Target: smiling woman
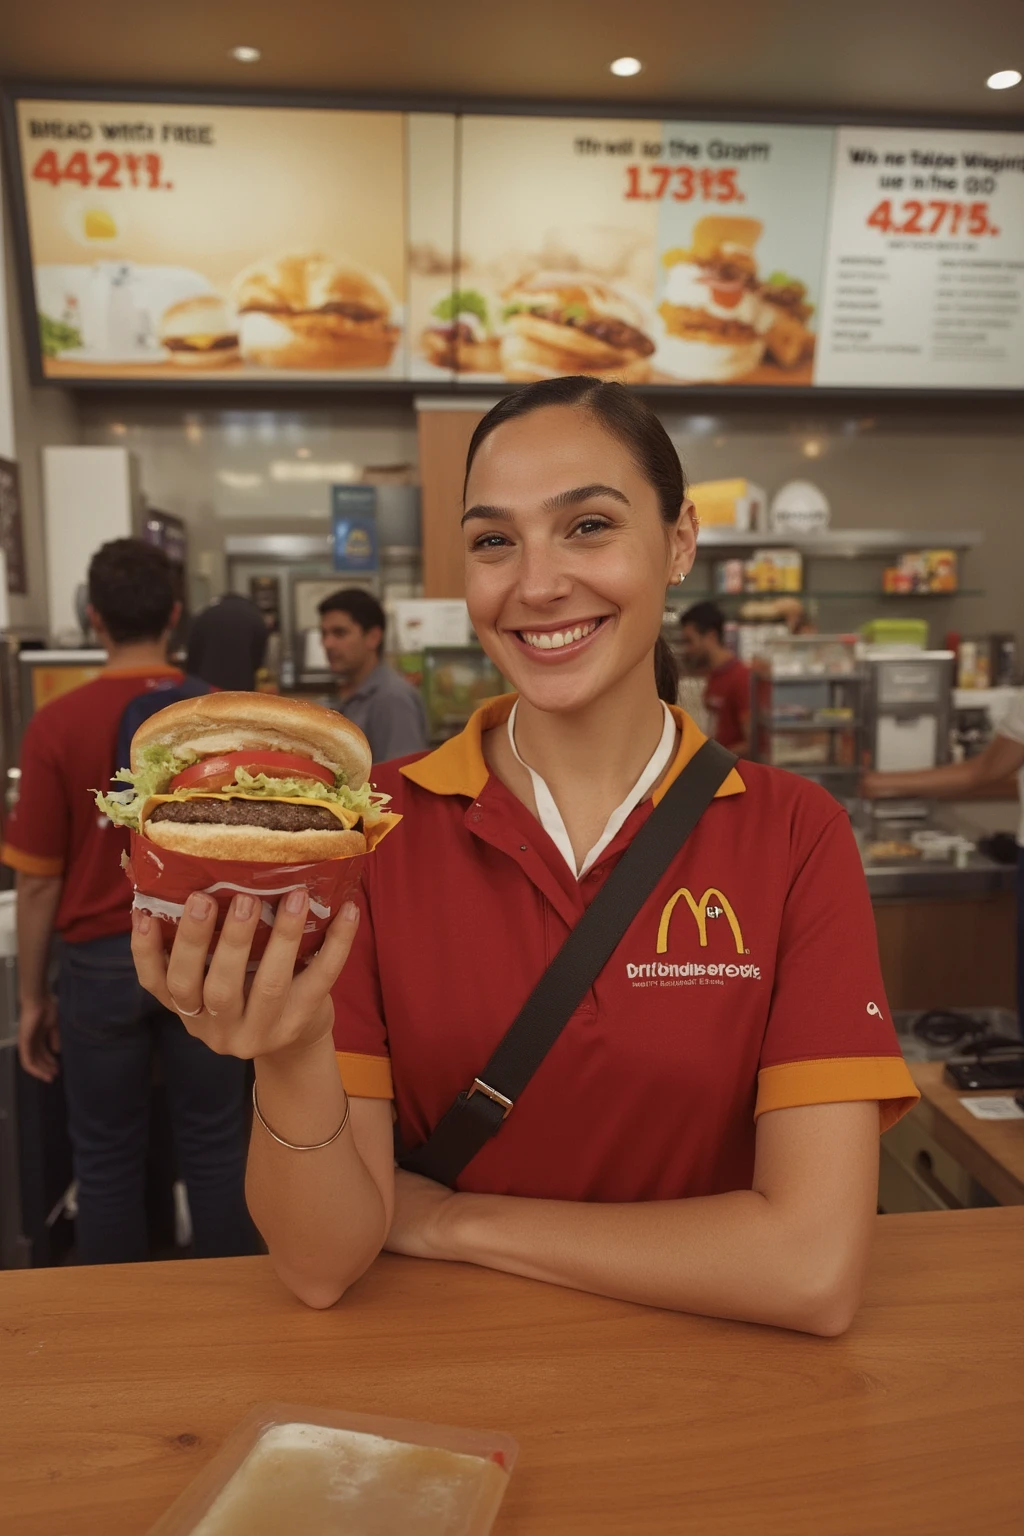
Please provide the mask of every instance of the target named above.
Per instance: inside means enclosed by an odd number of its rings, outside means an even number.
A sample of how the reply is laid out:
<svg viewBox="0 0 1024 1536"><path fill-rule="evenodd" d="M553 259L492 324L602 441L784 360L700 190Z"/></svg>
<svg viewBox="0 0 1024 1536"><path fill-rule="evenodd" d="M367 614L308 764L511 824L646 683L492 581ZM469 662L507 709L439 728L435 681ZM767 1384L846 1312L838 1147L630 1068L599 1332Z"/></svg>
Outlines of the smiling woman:
<svg viewBox="0 0 1024 1536"><path fill-rule="evenodd" d="M288 983L303 916L280 911L274 947L245 991L251 914L229 921L206 973L210 917L186 913L171 957L172 993L205 999L189 1029L255 1062L261 1112L249 1154L249 1205L283 1279L312 1306L332 1305L381 1250L460 1260L636 1301L830 1334L846 1328L859 1302L876 1200L878 1136L916 1097L884 1005L867 887L845 813L819 786L767 766L716 759L692 721L675 706L675 681L658 650L665 591L693 562L697 532L675 448L650 408L620 385L580 377L533 384L504 398L480 424L469 447L463 520L467 605L482 646L516 690L477 711L460 737L375 773L405 820L366 873L360 921L339 918L314 965ZM545 974L582 922L581 937L614 930L571 1000L540 1019L547 1054L517 1088L493 1068L507 1033ZM134 944L143 981L163 997L167 986L157 940L137 929ZM468 1117L487 1127L474 1146L442 1160L437 1149ZM693 826L687 838L667 813L689 795ZM407 1169L446 1170L447 1187ZM393 1122L404 1153L395 1169Z"/></svg>

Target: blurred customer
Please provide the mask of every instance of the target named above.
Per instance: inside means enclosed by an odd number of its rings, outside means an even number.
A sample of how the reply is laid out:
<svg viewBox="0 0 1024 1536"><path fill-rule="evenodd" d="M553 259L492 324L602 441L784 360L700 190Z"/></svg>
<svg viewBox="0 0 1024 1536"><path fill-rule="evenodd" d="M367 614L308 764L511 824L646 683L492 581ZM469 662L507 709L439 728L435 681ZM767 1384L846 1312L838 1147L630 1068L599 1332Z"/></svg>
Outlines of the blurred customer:
<svg viewBox="0 0 1024 1536"><path fill-rule="evenodd" d="M716 604L707 600L694 605L681 615L682 648L687 664L705 677L704 704L710 723L710 732L719 743L740 756L749 755L750 670L723 642L725 616Z"/></svg>
<svg viewBox="0 0 1024 1536"><path fill-rule="evenodd" d="M139 986L130 950L132 894L120 862L128 840L94 806L93 793L113 776L121 718L148 693L167 693L187 680L166 662L167 639L178 617L170 566L163 552L138 540L120 539L104 545L90 561L88 616L108 656L101 676L46 705L29 720L21 750L20 798L7 823L2 860L17 871L19 1059L28 1074L50 1083L62 1069L78 1190L77 1252L83 1264L143 1260L148 1255L144 1193L154 1052L162 1056L180 1172L187 1187L198 1256L218 1256L256 1251L256 1240L244 1201L244 1062L216 1054L186 1031L180 1019ZM49 994L46 962L54 930L62 939L57 998Z"/></svg>
<svg viewBox="0 0 1024 1536"><path fill-rule="evenodd" d="M1017 898L1017 986L1018 1026L1024 1036L1024 695L1018 695L998 722L992 739L983 752L962 762L919 771L893 772L869 771L862 776L861 793L867 799L918 797L933 797L937 799L958 799L998 782L1013 772L1018 774L1018 792L1022 803L1017 835L1018 853Z"/></svg>
<svg viewBox="0 0 1024 1536"><path fill-rule="evenodd" d="M321 636L328 663L339 683L337 709L365 732L375 764L426 750L428 743L426 715L419 693L382 659L386 615L377 599L361 589L351 588L333 593L320 603Z"/></svg>
<svg viewBox="0 0 1024 1536"><path fill-rule="evenodd" d="M262 612L250 598L234 592L227 592L196 616L189 631L187 664L189 673L220 689L250 691L256 688L256 674L263 665L268 645L268 627Z"/></svg>

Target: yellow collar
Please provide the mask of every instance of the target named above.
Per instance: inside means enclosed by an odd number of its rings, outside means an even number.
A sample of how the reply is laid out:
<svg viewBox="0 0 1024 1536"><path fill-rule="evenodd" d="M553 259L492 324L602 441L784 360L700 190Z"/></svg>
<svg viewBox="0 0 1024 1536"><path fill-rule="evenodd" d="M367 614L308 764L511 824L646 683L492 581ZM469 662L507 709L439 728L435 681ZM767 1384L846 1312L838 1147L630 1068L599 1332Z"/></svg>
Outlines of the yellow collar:
<svg viewBox="0 0 1024 1536"><path fill-rule="evenodd" d="M403 767L400 772L411 781L433 793L441 795L462 795L474 800L482 791L490 777L482 749L482 737L485 732L507 721L516 697L511 693L488 701L474 712L463 731L423 758ZM681 740L676 756L652 797L656 804L707 739L691 718L680 707L668 706L681 732ZM745 792L745 786L735 767L717 791L716 799Z"/></svg>

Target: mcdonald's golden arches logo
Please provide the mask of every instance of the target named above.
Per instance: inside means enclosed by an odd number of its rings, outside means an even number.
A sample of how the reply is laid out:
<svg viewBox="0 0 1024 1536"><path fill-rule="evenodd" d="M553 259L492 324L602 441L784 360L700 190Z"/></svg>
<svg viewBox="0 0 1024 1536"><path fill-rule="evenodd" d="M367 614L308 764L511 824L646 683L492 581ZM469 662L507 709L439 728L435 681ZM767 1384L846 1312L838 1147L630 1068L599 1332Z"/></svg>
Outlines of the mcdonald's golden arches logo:
<svg viewBox="0 0 1024 1536"><path fill-rule="evenodd" d="M708 945L708 920L725 917L731 930L737 955L746 953L740 924L730 902L718 888L709 887L697 901L687 887L677 890L666 903L662 910L657 939L657 954L664 955L668 949L670 927L675 911L681 899L685 902L696 924L700 947L706 949Z"/></svg>

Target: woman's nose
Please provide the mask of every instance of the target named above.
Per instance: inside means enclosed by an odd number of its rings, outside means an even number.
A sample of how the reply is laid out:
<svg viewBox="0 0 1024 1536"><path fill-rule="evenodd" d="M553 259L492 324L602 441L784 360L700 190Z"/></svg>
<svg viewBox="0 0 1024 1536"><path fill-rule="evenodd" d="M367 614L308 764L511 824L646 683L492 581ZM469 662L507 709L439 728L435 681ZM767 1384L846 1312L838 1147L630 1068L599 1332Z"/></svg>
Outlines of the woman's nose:
<svg viewBox="0 0 1024 1536"><path fill-rule="evenodd" d="M565 597L571 592L573 584L571 574L546 541L543 545L524 545L518 571L517 587L520 600L530 605L539 606L553 602Z"/></svg>

